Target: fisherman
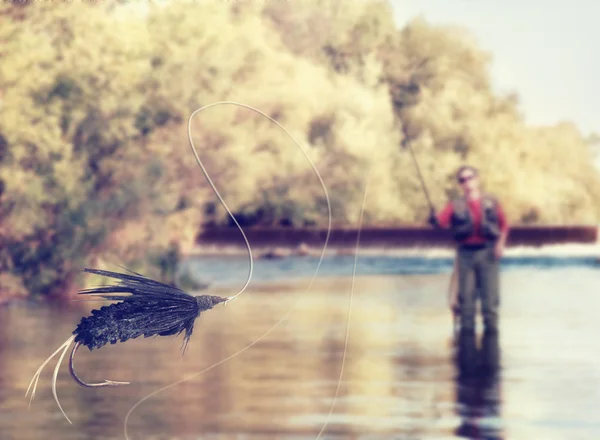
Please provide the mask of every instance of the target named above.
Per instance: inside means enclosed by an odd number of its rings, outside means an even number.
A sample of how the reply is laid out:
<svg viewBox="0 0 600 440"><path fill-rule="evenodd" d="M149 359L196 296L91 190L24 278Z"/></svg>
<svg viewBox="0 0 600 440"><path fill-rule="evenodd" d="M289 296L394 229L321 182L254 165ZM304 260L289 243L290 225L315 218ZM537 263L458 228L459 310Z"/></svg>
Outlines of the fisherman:
<svg viewBox="0 0 600 440"><path fill-rule="evenodd" d="M492 195L481 191L478 170L471 166L463 166L458 169L456 176L464 195L448 203L438 216L433 208L428 221L434 227L451 230L457 243L456 267L458 290L458 301L450 301L451 309L460 304L460 323L461 331L467 332L475 330L475 316L476 292L479 292L484 325L486 332L498 332L499 280L499 261L502 256L509 228L504 212L498 200Z"/></svg>

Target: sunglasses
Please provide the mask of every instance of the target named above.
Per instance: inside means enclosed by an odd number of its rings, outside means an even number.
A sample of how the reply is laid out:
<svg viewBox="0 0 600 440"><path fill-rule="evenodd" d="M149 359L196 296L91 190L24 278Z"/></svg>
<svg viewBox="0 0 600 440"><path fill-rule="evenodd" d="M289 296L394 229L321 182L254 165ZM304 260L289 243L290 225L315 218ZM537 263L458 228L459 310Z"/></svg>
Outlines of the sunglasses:
<svg viewBox="0 0 600 440"><path fill-rule="evenodd" d="M471 174L471 175L459 177L458 182L462 184L463 183L467 182L475 178L475 175Z"/></svg>

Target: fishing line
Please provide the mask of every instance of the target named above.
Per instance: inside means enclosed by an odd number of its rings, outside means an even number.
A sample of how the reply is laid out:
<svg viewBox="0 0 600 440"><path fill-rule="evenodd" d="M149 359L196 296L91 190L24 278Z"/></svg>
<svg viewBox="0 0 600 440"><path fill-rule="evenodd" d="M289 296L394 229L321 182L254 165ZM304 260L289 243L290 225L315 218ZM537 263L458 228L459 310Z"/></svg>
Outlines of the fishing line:
<svg viewBox="0 0 600 440"><path fill-rule="evenodd" d="M333 401L332 402L325 422L317 436L316 440L319 440L328 425L336 403L338 398L344 371L350 331L352 304L353 300L356 274L357 265L360 246L360 239L361 235L363 218L372 171L375 161L373 160L369 166L369 170L367 174L364 193L360 211L354 261L348 312L346 327L346 331L340 372ZM414 152L409 144L409 148L420 178L422 186L430 206L434 208L430 198ZM433 401L434 409L437 410L437 405L435 404L437 392L434 388L434 397Z"/></svg>
<svg viewBox="0 0 600 440"><path fill-rule="evenodd" d="M338 381L334 397L324 424L317 436L316 440L320 438L327 426L333 412L334 407L337 402L345 365L347 350L349 339L352 305L353 300L356 274L357 264L360 244L360 240L364 210L366 202L371 173L375 161L372 161L369 167L369 171L367 175L364 194L359 217L357 237L353 270L351 285L351 289L349 297L349 305L347 318L345 339L344 344L344 348Z"/></svg>
<svg viewBox="0 0 600 440"><path fill-rule="evenodd" d="M310 289L317 275L323 260L329 240L331 230L332 222L331 204L327 190L319 172L313 162L297 140L277 121L263 112L251 106L233 101L220 101L200 108L194 111L190 116L188 120L188 139L196 160L200 166L211 187L240 231L247 247L250 263L247 281L239 292L228 298L226 303L238 297L246 288L250 282L253 266L253 262L250 244L243 230L239 224L216 188L198 155L194 145L191 133L191 122L193 117L198 113L212 107L219 105L233 105L251 110L263 116L282 129L300 150L308 160L319 180L324 192L326 198L328 209L328 227L325 241L317 267L313 276L308 286L304 292L305 294ZM124 421L124 432L126 440L131 440L128 434L128 422L131 415L138 406L150 398L177 385L193 379L203 374L241 354L255 345L267 336L288 318L299 302L301 297L300 296L282 318L269 329L253 342L231 355L223 359L200 371L159 389L153 392L136 402L128 412Z"/></svg>

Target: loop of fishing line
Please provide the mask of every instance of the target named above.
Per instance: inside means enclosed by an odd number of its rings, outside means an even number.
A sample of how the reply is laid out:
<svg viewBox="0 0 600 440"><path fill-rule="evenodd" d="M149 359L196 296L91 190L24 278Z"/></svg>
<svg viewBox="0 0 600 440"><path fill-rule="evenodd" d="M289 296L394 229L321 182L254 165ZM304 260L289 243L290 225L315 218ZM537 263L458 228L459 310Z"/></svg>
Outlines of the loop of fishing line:
<svg viewBox="0 0 600 440"><path fill-rule="evenodd" d="M245 290L251 280L253 264L251 249L250 244L243 230L221 196L201 161L194 146L191 133L191 119L198 113L209 108L219 105L233 105L251 110L261 115L269 120L282 129L306 157L314 171L324 191L328 209L328 226L325 241L317 267L313 276L309 284L304 293L308 292L314 282L324 258L331 232L332 222L331 204L327 190L319 172L313 162L297 140L277 121L263 112L252 106L232 101L220 101L200 108L194 111L190 116L188 120L188 137L192 151L211 187L239 229L243 237L247 247L250 261L250 267L247 281L239 292L232 296L228 297L228 301L233 300ZM193 379L219 366L246 351L258 343L279 326L282 322L286 320L297 305L301 297L299 297L282 318L269 329L253 342L231 355L223 359L200 371L159 389L151 393L138 401L128 412L124 421L124 432L126 440L131 440L128 434L127 426L130 417L134 410L141 404L150 398L177 385Z"/></svg>

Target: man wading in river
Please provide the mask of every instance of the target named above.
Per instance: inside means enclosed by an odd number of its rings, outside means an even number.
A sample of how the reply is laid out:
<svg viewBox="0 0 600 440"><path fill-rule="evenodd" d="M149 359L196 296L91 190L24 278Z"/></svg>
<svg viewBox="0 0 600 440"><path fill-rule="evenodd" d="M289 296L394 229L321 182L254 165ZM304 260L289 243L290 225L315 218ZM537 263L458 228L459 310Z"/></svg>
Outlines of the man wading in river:
<svg viewBox="0 0 600 440"><path fill-rule="evenodd" d="M475 316L476 292L479 292L484 325L487 332L496 332L498 328L499 278L499 261L502 255L508 233L508 224L500 204L495 197L480 190L480 184L477 170L470 166L462 166L456 175L463 192L463 196L447 204L438 216L433 209L428 222L435 227L451 230L458 245L457 250L458 300L460 307L461 331L473 331L475 327ZM455 303L451 299L451 307L456 307Z"/></svg>

